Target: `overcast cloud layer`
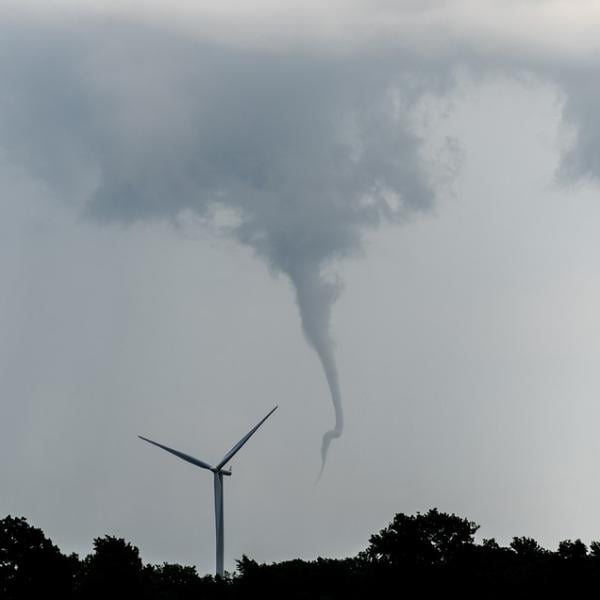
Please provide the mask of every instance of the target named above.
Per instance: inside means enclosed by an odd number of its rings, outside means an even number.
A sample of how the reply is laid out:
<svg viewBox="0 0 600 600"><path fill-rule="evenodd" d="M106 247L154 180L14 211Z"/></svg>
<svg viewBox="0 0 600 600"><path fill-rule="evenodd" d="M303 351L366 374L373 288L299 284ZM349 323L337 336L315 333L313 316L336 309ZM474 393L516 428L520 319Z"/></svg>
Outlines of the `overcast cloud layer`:
<svg viewBox="0 0 600 600"><path fill-rule="evenodd" d="M331 440L343 432L342 400L330 331L330 312L340 284L326 280L323 271L332 261L360 252L362 232L385 219L396 222L412 212L430 209L434 197L432 178L419 156L420 141L410 128L410 111L419 94L440 88L445 76L441 66L399 61L387 48L342 56L233 47L159 32L152 28L123 24L91 25L75 32L59 27L50 34L34 26L24 38L37 41L23 46L23 29L13 42L4 76L12 92L4 107L4 134L13 155L34 175L64 190L79 189L77 179L87 173L88 198L84 198L83 213L97 220L130 223L140 220L163 218L174 222L191 212L195 218L209 219L225 209L231 235L263 257L274 271L286 274L294 286L304 334L322 361L336 414L334 426L322 439L323 466ZM23 64L30 72L23 79Z"/></svg>
<svg viewBox="0 0 600 600"><path fill-rule="evenodd" d="M139 240L138 224L156 228L162 241L167 223L180 236L216 234L229 252L226 240L234 240L291 282L306 340L318 354L328 382L335 413L334 427L323 437L323 462L331 439L341 436L344 423L339 377L334 355L332 309L341 292L342 259L361 256L368 262L364 236L386 223L407 223L400 236L429 214L439 216L458 205L471 125L449 126L472 97L488 98L490 128L505 94L508 105L521 95L551 104L547 131L558 129L553 158L532 159L532 164L554 165L546 170L548 190L554 177L562 186L600 177L600 139L598 57L599 10L591 3L536 3L406 2L401 10L387 3L355 3L324 11L308 5L285 14L270 3L249 9L237 3L221 4L219 10L180 2L168 16L160 5L122 4L82 7L67 2L51 11L34 3L25 8L8 3L0 9L5 18L0 26L0 152L3 167L5 223L28 223L28 206L44 206L45 217L35 216L45 232L55 219L81 218L82 239L116 235L121 240ZM7 256L18 256L25 239L35 247L37 237L29 232L6 237ZM509 163L499 162L485 184L492 194ZM519 128L518 120L535 105L524 100L525 109L513 108L504 121ZM278 378L283 365L264 363L257 378ZM7 363L26 365L26 355L18 359L6 336ZM267 321L253 330L258 339L270 337L273 326ZM239 343L215 330L208 344ZM491 99L480 91L496 84L500 93ZM19 400L9 400L8 415L19 412ZM388 275L403 287L402 272ZM250 294L251 281L234 293ZM313 419L324 430L323 413ZM297 451L310 457L308 444ZM201 256L207 240L196 248ZM118 338L107 347L121 347ZM354 319L369 321L361 312Z"/></svg>

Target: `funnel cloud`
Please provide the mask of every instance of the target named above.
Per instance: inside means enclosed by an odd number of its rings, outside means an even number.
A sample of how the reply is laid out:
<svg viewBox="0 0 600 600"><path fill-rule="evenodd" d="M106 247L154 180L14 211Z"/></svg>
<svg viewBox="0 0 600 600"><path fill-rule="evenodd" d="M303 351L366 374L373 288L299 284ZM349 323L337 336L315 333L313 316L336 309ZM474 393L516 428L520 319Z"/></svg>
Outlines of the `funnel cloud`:
<svg viewBox="0 0 600 600"><path fill-rule="evenodd" d="M339 287L332 283L324 280L316 267L304 265L288 273L296 290L298 306L301 318L303 331L308 342L318 355L322 365L327 380L335 414L335 423L333 429L329 430L323 435L321 453L322 462L321 474L325 465L330 444L333 439L338 438L342 435L344 423L342 403L338 372L336 364L330 330L330 321L331 307L339 291Z"/></svg>

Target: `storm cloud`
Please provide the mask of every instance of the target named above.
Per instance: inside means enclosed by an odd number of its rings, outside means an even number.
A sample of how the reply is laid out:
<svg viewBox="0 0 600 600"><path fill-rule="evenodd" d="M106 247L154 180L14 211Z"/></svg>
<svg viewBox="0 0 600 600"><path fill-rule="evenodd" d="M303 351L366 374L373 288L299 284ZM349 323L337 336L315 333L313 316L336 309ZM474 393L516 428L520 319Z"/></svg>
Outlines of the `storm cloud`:
<svg viewBox="0 0 600 600"><path fill-rule="evenodd" d="M331 392L336 424L323 438L322 457L324 465L330 441L343 431L342 401L330 327L330 312L341 285L327 270L333 261L360 253L363 233L384 221L397 222L434 206L434 172L423 159L422 141L415 132L412 115L422 93L441 90L451 75L442 68L431 69L383 49L358 54L246 48L197 40L125 23L107 26L90 24L77 30L25 28L5 44L9 49L0 65L0 74L11 92L0 99L1 129L6 155L72 198L87 217L104 222L132 223L139 220L166 219L175 223L192 215L253 249L275 273L285 273L295 289L304 335L321 360Z"/></svg>
<svg viewBox="0 0 600 600"><path fill-rule="evenodd" d="M385 223L398 224L433 210L443 193L438 184L442 176L435 152L455 153L456 142L449 139L432 151L418 122L424 107L453 96L465 71L484 81L500 76L555 85L572 139L564 146L557 173L568 181L600 176L600 122L596 108L600 99L596 62L598 53L590 28L564 21L569 4L551 1L546 11L534 3L462 2L405 2L399 10L386 2L350 4L345 14L310 6L303 12L261 20L229 3L208 18L201 6L164 19L161 6L131 2L102 11L70 10L26 15L16 10L0 26L0 145L2 162L22 170L93 223L128 225L143 221L167 221L176 228L191 221L250 248L274 273L287 276L294 290L304 336L319 357L327 379L334 410L333 426L324 434L321 449L323 466L331 440L341 435L344 425L341 388L331 327L332 308L343 287L336 270L337 261L364 253L364 235Z"/></svg>

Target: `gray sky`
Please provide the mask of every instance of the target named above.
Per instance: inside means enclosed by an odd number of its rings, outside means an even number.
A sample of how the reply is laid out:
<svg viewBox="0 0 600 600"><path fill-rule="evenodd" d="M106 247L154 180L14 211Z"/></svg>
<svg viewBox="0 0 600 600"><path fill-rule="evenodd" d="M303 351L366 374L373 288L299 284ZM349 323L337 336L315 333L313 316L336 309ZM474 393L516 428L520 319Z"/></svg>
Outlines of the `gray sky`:
<svg viewBox="0 0 600 600"><path fill-rule="evenodd" d="M133 541L146 560L196 563L201 572L213 571L214 542L211 476L136 440L139 433L214 462L275 403L281 408L235 459L226 497L226 566L245 553L260 561L352 555L396 514L434 507L469 517L482 525L481 535L508 542L513 535L531 535L549 547L566 538L600 539L597 424L600 420L598 239L600 157L599 10L593 2L514 2L341 3L326 10L314 2L284 12L278 3L170 3L71 3L0 4L0 186L0 398L0 513L26 515L66 551L88 552L94 536L112 533ZM325 475L315 488L322 434L335 424L327 383L312 346L335 352L345 415L344 433L332 443Z"/></svg>

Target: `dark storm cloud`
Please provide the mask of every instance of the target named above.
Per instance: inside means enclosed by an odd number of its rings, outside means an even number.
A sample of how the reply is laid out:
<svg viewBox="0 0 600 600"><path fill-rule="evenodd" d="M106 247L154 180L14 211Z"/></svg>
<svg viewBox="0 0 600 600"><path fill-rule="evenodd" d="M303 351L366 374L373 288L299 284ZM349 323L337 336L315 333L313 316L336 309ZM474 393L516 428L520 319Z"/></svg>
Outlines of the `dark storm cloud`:
<svg viewBox="0 0 600 600"><path fill-rule="evenodd" d="M223 207L235 215L229 233L264 259L273 271L287 274L295 289L304 335L320 357L329 385L336 415L334 428L323 437L323 462L331 439L342 434L343 420L340 389L330 330L330 312L340 286L325 277L322 270L333 260L360 252L363 232L385 221L399 221L411 213L428 210L435 201L431 175L421 157L421 141L413 131L410 114L422 92L440 89L449 76L443 67L432 69L410 57L380 50L340 53L284 50L277 51L203 42L125 23L97 27L82 22L77 29L24 27L5 38L0 74L7 84L0 100L1 130L5 155L68 194L83 173L90 191L82 210L93 219L128 223L144 219L176 219L185 211L207 218Z"/></svg>
<svg viewBox="0 0 600 600"><path fill-rule="evenodd" d="M276 44L277 48L229 41L116 19L104 21L80 17L67 25L45 20L2 27L0 115L1 146L4 159L24 167L30 175L49 183L68 200L80 203L82 212L96 221L127 223L148 219L176 220L188 212L210 222L222 208L228 213L227 233L256 252L274 272L287 274L295 290L305 338L322 360L335 411L335 426L323 437L323 461L331 439L342 434L343 418L340 387L330 330L331 309L341 286L323 273L333 260L360 253L364 231L432 208L435 198L434 177L413 124L413 112L423 95L442 95L452 86L455 65L470 65L477 74L536 72L564 90L564 115L575 127L578 142L563 156L560 172L571 177L600 176L600 121L596 109L600 91L593 69L569 61L557 77L551 54L532 50L531 59L509 47L510 36L496 36L490 45L477 38L461 40L457 33L441 37L427 52L417 53L419 35L404 39L401 34L341 48L317 44Z"/></svg>
<svg viewBox="0 0 600 600"><path fill-rule="evenodd" d="M600 70L596 61L592 62L585 61L582 65L573 65L570 69L561 71L556 77L564 94L563 116L565 123L572 128L573 139L564 152L559 170L559 175L568 181L592 178L596 180L600 179L600 114L598 110L600 103Z"/></svg>

